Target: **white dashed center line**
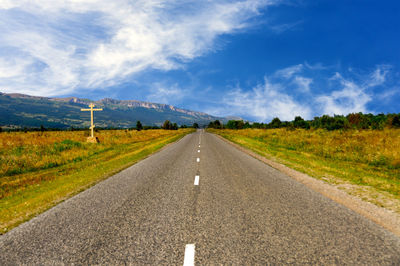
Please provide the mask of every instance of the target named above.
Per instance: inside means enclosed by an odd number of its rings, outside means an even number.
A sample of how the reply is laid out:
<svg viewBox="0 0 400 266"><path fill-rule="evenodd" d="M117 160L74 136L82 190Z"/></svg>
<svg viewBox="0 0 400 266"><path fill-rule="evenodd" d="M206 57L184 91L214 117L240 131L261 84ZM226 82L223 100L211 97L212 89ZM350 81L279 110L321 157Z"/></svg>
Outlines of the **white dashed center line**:
<svg viewBox="0 0 400 266"><path fill-rule="evenodd" d="M200 162L200 158L197 158L197 162Z"/></svg>
<svg viewBox="0 0 400 266"><path fill-rule="evenodd" d="M183 265L186 266L190 266L194 265L195 247L195 245L193 244L187 244L185 248L184 263Z"/></svg>
<svg viewBox="0 0 400 266"><path fill-rule="evenodd" d="M199 185L199 175L197 175L195 176L194 185L197 186Z"/></svg>
<svg viewBox="0 0 400 266"><path fill-rule="evenodd" d="M200 153L200 150L198 150L198 153Z"/></svg>

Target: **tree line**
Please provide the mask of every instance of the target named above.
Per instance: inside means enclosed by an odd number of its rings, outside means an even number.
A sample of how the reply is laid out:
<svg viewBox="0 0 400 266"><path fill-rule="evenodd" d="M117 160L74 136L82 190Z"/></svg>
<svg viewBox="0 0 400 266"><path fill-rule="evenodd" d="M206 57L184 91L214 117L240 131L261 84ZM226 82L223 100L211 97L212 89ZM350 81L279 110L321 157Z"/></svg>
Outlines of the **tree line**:
<svg viewBox="0 0 400 266"><path fill-rule="evenodd" d="M123 128L121 127L96 127L95 130L97 132L100 130L122 130L120 129L129 130L135 130L142 131L140 130L158 129L173 130L177 130L180 128L199 128L198 123L194 123L191 126L183 125L178 126L177 123L173 123L169 120L165 120L161 126L152 125L150 126L141 124L141 121L137 121L136 127ZM36 127L6 128L3 129L0 125L0 132L4 131L9 132L35 132L42 131L40 132L49 131L61 131L59 130L68 131L84 131L88 129L84 127L74 127L72 126L68 128L62 128L64 129L49 127L45 127L42 125L40 127Z"/></svg>
<svg viewBox="0 0 400 266"><path fill-rule="evenodd" d="M270 123L249 123L248 121L238 120L229 120L225 125L218 120L209 123L208 127L211 128L221 129L225 128L230 129L236 129L257 128L262 129L281 128L294 129L298 128L309 129L317 129L319 128L329 130L352 129L373 129L396 128L400 128L400 114L365 114L361 113L351 113L346 116L340 115L328 116L330 115L324 115L320 117L315 117L311 120L306 120L297 115L293 121L282 121L277 117L273 119Z"/></svg>

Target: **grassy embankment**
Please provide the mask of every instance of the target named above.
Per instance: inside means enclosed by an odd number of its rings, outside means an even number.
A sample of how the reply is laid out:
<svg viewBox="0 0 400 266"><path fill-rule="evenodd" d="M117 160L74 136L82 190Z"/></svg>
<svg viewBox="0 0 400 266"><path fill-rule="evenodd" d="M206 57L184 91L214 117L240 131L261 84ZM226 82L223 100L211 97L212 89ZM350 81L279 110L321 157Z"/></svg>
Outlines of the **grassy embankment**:
<svg viewBox="0 0 400 266"><path fill-rule="evenodd" d="M27 220L71 196L106 178L158 150L167 144L175 141L194 130L191 129L182 129L178 130L163 130L127 131L123 130L101 131L95 134L101 140L99 144L86 143L85 131L32 132L0 133L0 234L4 233L22 222Z"/></svg>
<svg viewBox="0 0 400 266"><path fill-rule="evenodd" d="M209 129L209 131L220 135L231 141L248 148L265 157L282 163L301 172L334 184L352 194L379 205L400 213L400 130L396 129L374 130L353 130L341 131L309 130L297 129L292 131L285 129L254 129L232 130L227 129L221 130Z"/></svg>

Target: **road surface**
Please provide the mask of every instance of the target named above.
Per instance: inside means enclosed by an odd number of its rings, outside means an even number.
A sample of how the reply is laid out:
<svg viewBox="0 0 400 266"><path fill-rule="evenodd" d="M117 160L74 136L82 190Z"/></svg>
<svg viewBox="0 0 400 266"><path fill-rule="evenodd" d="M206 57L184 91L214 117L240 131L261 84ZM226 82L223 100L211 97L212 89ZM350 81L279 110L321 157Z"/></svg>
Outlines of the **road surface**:
<svg viewBox="0 0 400 266"><path fill-rule="evenodd" d="M400 239L386 230L354 212L326 198L278 171L240 151L212 134L199 131L185 137L176 143L89 189L64 202L4 235L0 237L0 265L29 264L150 264L154 265L211 264L244 265L267 264L348 264L391 265L400 264Z"/></svg>

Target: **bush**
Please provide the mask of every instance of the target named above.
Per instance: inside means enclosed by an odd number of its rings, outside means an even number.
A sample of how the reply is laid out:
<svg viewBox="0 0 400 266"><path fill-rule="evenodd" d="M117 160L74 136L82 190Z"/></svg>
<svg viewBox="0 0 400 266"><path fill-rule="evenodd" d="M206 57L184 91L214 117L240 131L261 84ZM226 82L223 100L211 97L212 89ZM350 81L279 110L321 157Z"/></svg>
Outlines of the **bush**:
<svg viewBox="0 0 400 266"><path fill-rule="evenodd" d="M297 128L309 129L310 127L309 123L302 118L303 117L297 116L296 115L294 122L293 120L293 125L296 129Z"/></svg>
<svg viewBox="0 0 400 266"><path fill-rule="evenodd" d="M143 128L143 127L140 121L137 121L136 128L137 131L141 131Z"/></svg>
<svg viewBox="0 0 400 266"><path fill-rule="evenodd" d="M241 120L229 120L226 125L219 124L218 120L210 123L207 127L214 128L243 129L248 128L286 128L289 130L293 130L297 128L310 129L310 128L317 129L319 128L329 130L340 130L353 128L356 129L377 129L381 130L387 127L396 128L400 128L400 114L380 114L376 115L372 114L365 114L361 113L351 113L346 116L340 115L328 116L330 115L324 115L320 117L316 117L312 120L306 120L299 116L296 116L292 122L284 121L283 122L277 117L273 119L270 123L266 124L256 122L252 124L248 122L244 122Z"/></svg>
<svg viewBox="0 0 400 266"><path fill-rule="evenodd" d="M400 116L396 114L396 116L395 114L392 118L391 126L395 128L400 128Z"/></svg>
<svg viewBox="0 0 400 266"><path fill-rule="evenodd" d="M165 121L162 126L162 129L167 129L165 130L171 129L172 126L170 121L169 120L165 120Z"/></svg>
<svg viewBox="0 0 400 266"><path fill-rule="evenodd" d="M219 129L223 128L223 126L219 120L215 120L214 122L210 122L208 126L208 128L212 128Z"/></svg>
<svg viewBox="0 0 400 266"><path fill-rule="evenodd" d="M173 124L168 120L166 120L163 125L162 128L162 129L171 130L177 130L178 128L178 127L177 123L173 123Z"/></svg>
<svg viewBox="0 0 400 266"><path fill-rule="evenodd" d="M282 124L281 120L277 117L275 118L268 124L269 128L280 128Z"/></svg>
<svg viewBox="0 0 400 266"><path fill-rule="evenodd" d="M243 129L245 125L246 124L242 121L244 120L229 120L226 126L226 128L231 129Z"/></svg>

